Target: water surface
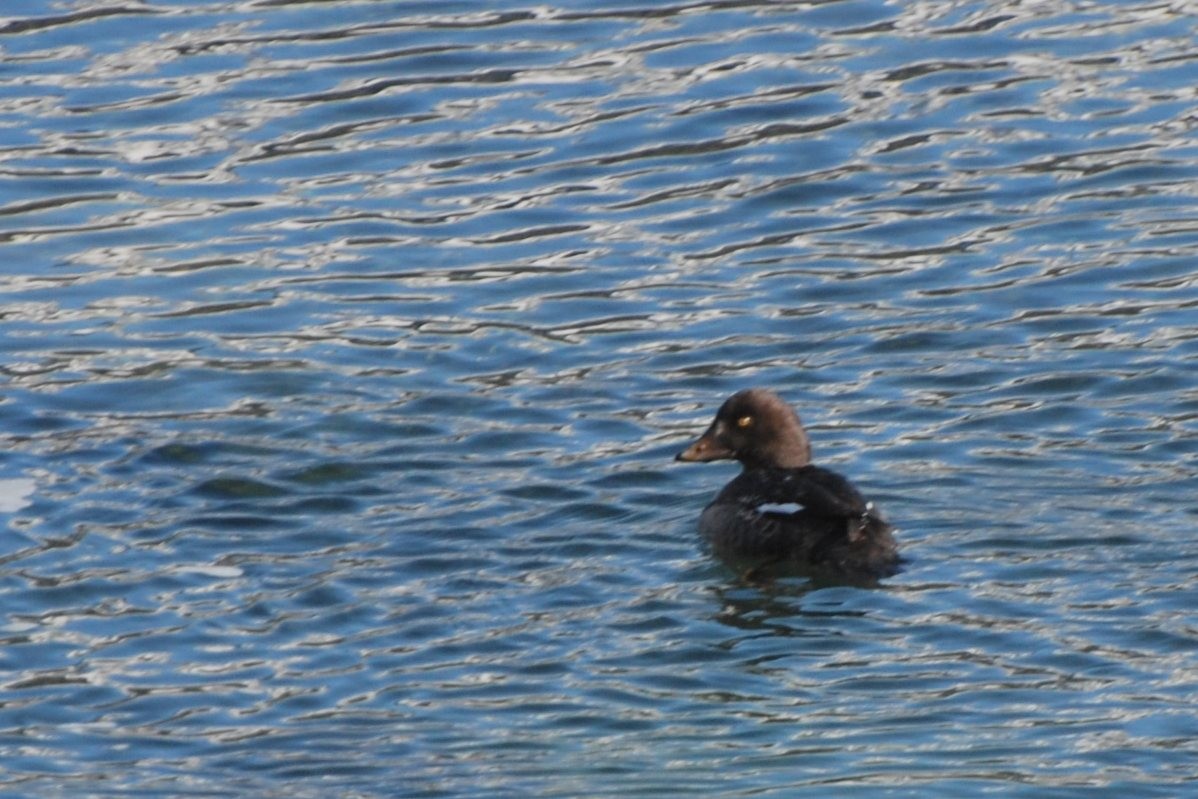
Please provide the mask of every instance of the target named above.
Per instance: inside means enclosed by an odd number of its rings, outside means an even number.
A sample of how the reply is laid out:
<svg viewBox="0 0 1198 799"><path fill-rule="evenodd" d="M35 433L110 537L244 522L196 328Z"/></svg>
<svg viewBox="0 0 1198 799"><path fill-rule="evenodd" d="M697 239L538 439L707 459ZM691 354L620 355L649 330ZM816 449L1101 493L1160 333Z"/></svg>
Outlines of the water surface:
<svg viewBox="0 0 1198 799"><path fill-rule="evenodd" d="M1194 18L1179 5L1152 3L728 3L498 7L470 2L9 2L0 26L0 380L1 787L10 796L562 797L719 796L1179 796L1198 775L1198 544L1196 540L1198 228ZM909 566L878 588L746 581L703 551L696 515L735 467L675 465L671 459L732 390L771 385L799 406L821 463L850 475L898 527Z"/></svg>

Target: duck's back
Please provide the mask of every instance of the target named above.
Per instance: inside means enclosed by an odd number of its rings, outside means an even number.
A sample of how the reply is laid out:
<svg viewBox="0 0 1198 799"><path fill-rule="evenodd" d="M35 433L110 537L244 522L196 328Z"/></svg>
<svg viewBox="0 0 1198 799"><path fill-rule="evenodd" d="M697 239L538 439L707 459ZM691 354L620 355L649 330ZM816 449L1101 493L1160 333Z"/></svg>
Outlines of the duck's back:
<svg viewBox="0 0 1198 799"><path fill-rule="evenodd" d="M898 571L898 550L890 525L874 514L848 480L829 470L811 466L796 470L746 471L730 483L700 516L700 530L716 554L724 559L787 562L804 569L848 577L873 578L890 575ZM794 503L792 508L778 507Z"/></svg>
<svg viewBox="0 0 1198 799"><path fill-rule="evenodd" d="M724 503L711 503L700 516L700 531L709 542L715 554L723 559L787 562L803 568L847 576L882 577L897 573L899 562L897 548L890 525L873 515L857 520L820 516L804 509L791 513L760 512L749 507Z"/></svg>

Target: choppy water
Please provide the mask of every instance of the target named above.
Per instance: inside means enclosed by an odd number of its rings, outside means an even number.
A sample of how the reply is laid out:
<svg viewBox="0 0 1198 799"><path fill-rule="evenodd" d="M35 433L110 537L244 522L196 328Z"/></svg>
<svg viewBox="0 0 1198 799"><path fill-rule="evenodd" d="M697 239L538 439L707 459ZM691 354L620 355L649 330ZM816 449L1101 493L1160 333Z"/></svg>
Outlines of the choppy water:
<svg viewBox="0 0 1198 799"><path fill-rule="evenodd" d="M13 2L0 21L0 436L0 636L0 787L6 796L520 797L833 796L1184 796L1198 777L1198 467L1198 199L1195 15L1182 3L863 2L493 6L464 2ZM750 385L774 386L800 407L822 462L851 475L899 527L909 568L877 589L747 584L702 551L696 514L734 469L678 466L669 460L730 391Z"/></svg>

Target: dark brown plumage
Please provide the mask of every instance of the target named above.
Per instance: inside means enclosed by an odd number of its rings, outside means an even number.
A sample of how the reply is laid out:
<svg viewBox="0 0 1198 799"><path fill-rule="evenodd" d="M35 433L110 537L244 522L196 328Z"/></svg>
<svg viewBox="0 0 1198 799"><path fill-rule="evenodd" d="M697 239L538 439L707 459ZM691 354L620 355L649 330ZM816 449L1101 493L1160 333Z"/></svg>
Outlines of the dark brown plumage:
<svg viewBox="0 0 1198 799"><path fill-rule="evenodd" d="M891 528L844 476L812 464L809 439L794 409L773 392L762 388L737 392L724 403L703 435L677 456L676 460L702 462L732 458L742 463L743 471L723 488L700 516L700 529L717 555L730 560L787 563L809 572L853 580L872 579L896 573L900 561Z"/></svg>

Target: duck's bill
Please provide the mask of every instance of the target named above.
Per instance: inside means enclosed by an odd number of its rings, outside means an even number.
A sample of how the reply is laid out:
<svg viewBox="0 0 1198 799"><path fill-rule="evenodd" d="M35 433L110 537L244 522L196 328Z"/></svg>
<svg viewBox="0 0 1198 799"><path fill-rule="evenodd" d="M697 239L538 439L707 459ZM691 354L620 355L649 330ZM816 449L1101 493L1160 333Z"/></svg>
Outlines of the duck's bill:
<svg viewBox="0 0 1198 799"><path fill-rule="evenodd" d="M706 462L723 459L731 459L735 457L733 451L717 443L713 436L705 434L676 456L675 460L687 462Z"/></svg>

